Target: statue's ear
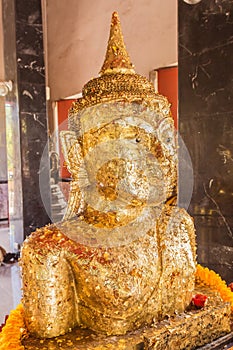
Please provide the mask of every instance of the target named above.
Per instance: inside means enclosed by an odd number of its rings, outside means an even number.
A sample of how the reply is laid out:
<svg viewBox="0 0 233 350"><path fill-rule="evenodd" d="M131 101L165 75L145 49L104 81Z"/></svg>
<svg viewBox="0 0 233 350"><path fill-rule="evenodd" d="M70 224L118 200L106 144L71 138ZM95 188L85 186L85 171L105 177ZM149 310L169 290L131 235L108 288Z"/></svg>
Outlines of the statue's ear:
<svg viewBox="0 0 233 350"><path fill-rule="evenodd" d="M170 117L165 117L159 124L157 131L158 138L161 143L163 148L171 155L176 158L177 152L177 140L176 131L174 127L174 122L172 118Z"/></svg>
<svg viewBox="0 0 233 350"><path fill-rule="evenodd" d="M78 180L79 179L80 165L83 159L82 154L82 150L76 135L75 131L60 131L60 137L62 148L63 153L67 168L70 173L72 177L72 180L70 184L70 188L68 205L66 211L66 213L63 220L67 220L71 218L75 215L83 210L84 206L84 202L83 195L79 187Z"/></svg>
<svg viewBox="0 0 233 350"><path fill-rule="evenodd" d="M60 138L61 142L62 150L64 157L65 161L68 163L69 163L68 154L70 150L73 145L77 140L77 137L75 132L73 131L61 131L60 134Z"/></svg>
<svg viewBox="0 0 233 350"><path fill-rule="evenodd" d="M71 173L73 180L77 180L81 162L83 158L82 154L82 150L81 148L75 132L73 131L61 131L60 134L62 149L64 156L64 157L68 171Z"/></svg>

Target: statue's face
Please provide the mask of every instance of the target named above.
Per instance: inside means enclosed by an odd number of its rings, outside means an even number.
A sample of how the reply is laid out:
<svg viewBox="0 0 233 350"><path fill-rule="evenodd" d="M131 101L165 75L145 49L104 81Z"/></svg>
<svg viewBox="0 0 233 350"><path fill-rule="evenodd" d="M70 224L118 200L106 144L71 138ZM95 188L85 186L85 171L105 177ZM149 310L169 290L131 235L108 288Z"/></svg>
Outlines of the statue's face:
<svg viewBox="0 0 233 350"><path fill-rule="evenodd" d="M81 170L83 174L85 168L87 177L79 181L85 195L85 200L92 214L96 211L101 213L114 212L118 213L117 217L112 218L111 224L114 226L119 224L124 216L124 221L130 221L146 206L157 206L166 201L170 197L176 182L176 156L173 126L169 118L165 118L162 114L156 113L138 104L116 102L101 104L88 108L80 114L80 133L79 137L82 142L82 148L84 160Z"/></svg>
<svg viewBox="0 0 233 350"><path fill-rule="evenodd" d="M67 233L72 239L82 241L88 244L94 242L104 244L124 244L154 228L155 222L164 204L176 188L176 166L177 156L175 142L173 122L169 116L169 111L159 106L158 113L140 104L121 102L108 102L83 109L76 117L77 127L77 139L73 140L73 145L68 152L68 158L69 168L72 174L74 186L71 192L71 213L75 220L76 209L80 204L80 197L83 204L77 224L75 221L67 226Z"/></svg>

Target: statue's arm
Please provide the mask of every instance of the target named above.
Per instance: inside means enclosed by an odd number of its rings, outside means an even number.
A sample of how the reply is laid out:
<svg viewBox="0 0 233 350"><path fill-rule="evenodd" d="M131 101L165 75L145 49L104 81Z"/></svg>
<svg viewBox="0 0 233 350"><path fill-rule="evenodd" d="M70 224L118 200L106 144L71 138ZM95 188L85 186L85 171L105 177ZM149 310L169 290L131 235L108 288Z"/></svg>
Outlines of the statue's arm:
<svg viewBox="0 0 233 350"><path fill-rule="evenodd" d="M75 288L75 284L73 278L72 270L66 257L66 252L60 248L58 243L56 247L56 237L53 237L54 241L50 244L45 239L43 233L44 228L40 230L41 234L36 233L31 235L24 243L22 250L22 257L21 261L22 271L23 295L22 302L24 307L26 322L29 332L38 337L45 337L49 338L65 333L75 326L78 322L78 311L76 307Z"/></svg>

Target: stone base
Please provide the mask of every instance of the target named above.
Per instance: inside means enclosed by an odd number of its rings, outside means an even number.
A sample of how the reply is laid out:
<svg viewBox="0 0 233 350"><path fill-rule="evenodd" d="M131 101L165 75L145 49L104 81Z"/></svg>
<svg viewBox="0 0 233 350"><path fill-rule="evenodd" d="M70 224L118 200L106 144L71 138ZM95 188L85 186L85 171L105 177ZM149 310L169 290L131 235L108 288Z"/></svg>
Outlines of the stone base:
<svg viewBox="0 0 233 350"><path fill-rule="evenodd" d="M228 334L220 338L219 338L208 344L203 346L203 347L198 348L198 350L233 350L233 332L232 332Z"/></svg>
<svg viewBox="0 0 233 350"><path fill-rule="evenodd" d="M108 337L98 334L86 329L76 328L69 334L51 339L38 339L30 337L22 343L26 350L47 349L54 350L58 349L67 350L117 350L115 349L124 350L187 350L196 349L217 339L231 332L231 314L230 305L222 301L218 294L205 287L197 287L195 293L202 293L208 296L208 304L202 310L191 309L180 315L175 316L151 326L140 329L122 336L112 336Z"/></svg>

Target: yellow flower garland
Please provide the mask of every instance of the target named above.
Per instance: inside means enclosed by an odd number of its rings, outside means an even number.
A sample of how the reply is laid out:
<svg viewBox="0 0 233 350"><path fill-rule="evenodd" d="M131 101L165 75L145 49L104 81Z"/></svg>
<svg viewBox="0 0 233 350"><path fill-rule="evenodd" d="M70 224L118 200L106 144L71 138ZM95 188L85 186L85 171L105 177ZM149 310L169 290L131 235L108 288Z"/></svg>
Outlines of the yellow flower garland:
<svg viewBox="0 0 233 350"><path fill-rule="evenodd" d="M21 342L23 338L27 337L28 333L26 327L24 319L24 312L22 304L19 304L16 309L11 312L7 321L0 334L0 350L23 350L25 349ZM218 274L213 271L203 267L201 265L197 265L196 274L196 280L205 284L211 288L218 291L223 300L231 303L231 309L233 313L233 293L229 287L227 287L226 282L222 280Z"/></svg>
<svg viewBox="0 0 233 350"><path fill-rule="evenodd" d="M23 345L21 344L21 340L27 336L27 331L24 320L24 312L22 304L19 304L16 309L11 311L6 323L6 324L3 328L1 333L0 334L0 350L23 350L25 349Z"/></svg>
<svg viewBox="0 0 233 350"><path fill-rule="evenodd" d="M233 293L229 287L227 287L226 282L222 280L220 276L212 270L210 270L198 264L197 266L196 273L197 282L198 280L202 282L208 286L212 289L218 291L223 301L230 302L232 313L233 311Z"/></svg>

